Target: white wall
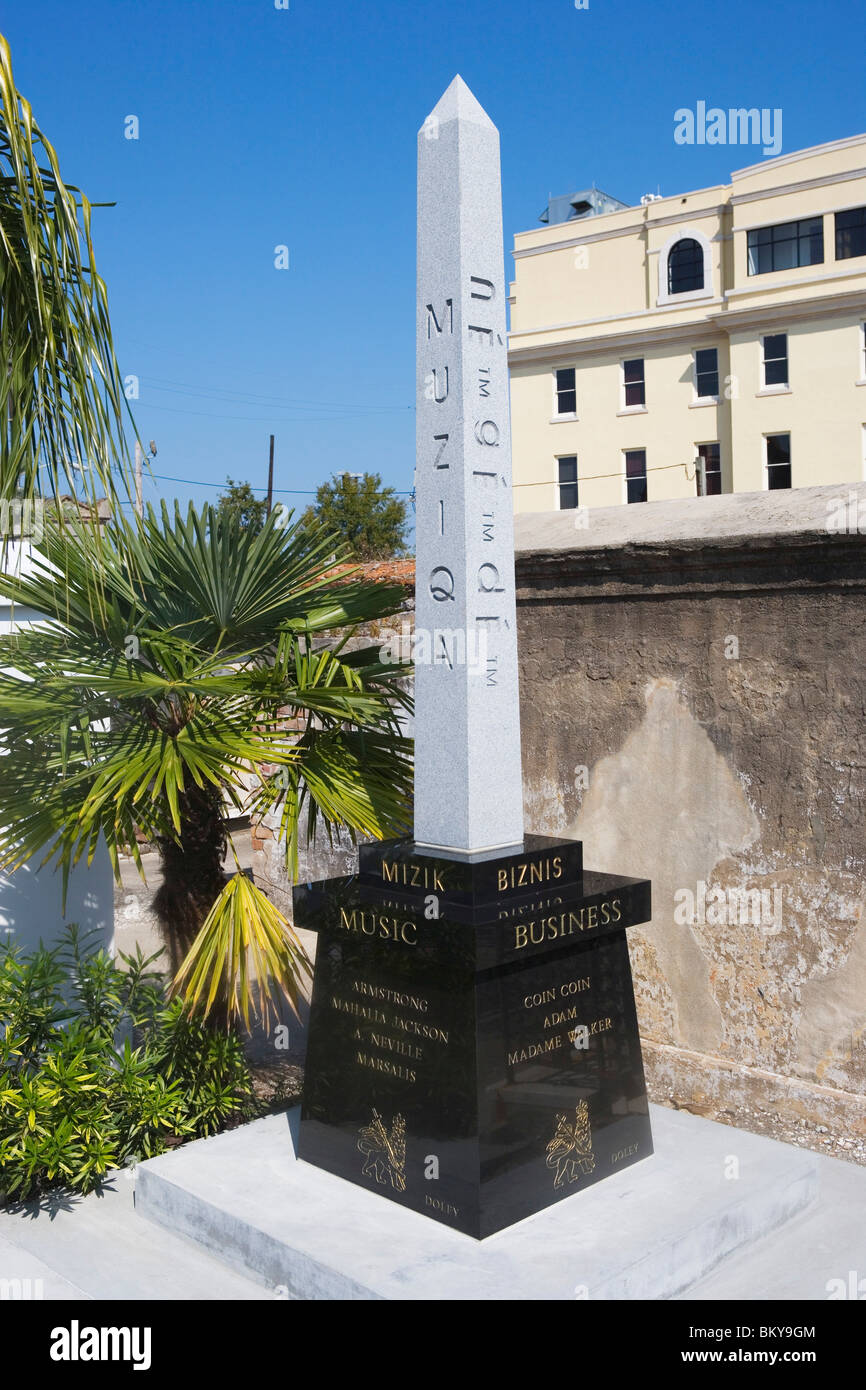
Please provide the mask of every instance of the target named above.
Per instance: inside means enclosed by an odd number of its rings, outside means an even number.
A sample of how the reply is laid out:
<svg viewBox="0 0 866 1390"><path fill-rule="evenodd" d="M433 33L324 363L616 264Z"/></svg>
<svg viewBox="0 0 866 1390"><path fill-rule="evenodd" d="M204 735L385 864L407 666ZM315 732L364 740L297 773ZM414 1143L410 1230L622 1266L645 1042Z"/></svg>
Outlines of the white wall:
<svg viewBox="0 0 866 1390"><path fill-rule="evenodd" d="M64 922L77 922L84 929L95 929L94 942L112 950L114 934L113 876L106 845L100 844L90 868L82 860L69 875L65 915L62 909L62 878L51 864L38 871L32 863L11 874L0 874L0 943L12 941L26 950L42 941L48 946L56 940ZM16 607L14 623L10 603L0 594L0 634L9 633L16 626L31 625L37 616ZM29 547L15 547L5 560L9 571L17 564L24 571L27 567ZM8 809L0 806L0 818Z"/></svg>
<svg viewBox="0 0 866 1390"><path fill-rule="evenodd" d="M0 874L0 944L10 941L26 950L42 942L48 946L56 941L64 922L77 922L83 930L96 929L93 943L112 949L114 932L113 879L107 848L101 843L90 868L79 864L70 874L65 915L61 910L61 875L49 865L38 871L28 864L10 875Z"/></svg>

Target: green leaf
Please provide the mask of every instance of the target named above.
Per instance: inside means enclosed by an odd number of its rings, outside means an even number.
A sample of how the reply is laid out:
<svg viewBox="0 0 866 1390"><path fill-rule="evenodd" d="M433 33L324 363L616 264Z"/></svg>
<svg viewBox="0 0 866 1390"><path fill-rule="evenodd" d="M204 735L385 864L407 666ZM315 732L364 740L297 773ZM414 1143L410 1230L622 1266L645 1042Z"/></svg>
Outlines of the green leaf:
<svg viewBox="0 0 866 1390"><path fill-rule="evenodd" d="M300 942L282 914L244 873L232 877L215 903L175 978L174 987L190 1010L202 1010L206 1018L218 999L226 1000L229 1020L242 1019L249 1029L251 1013L259 1013L266 1022L279 997L285 998L297 1014L303 979L312 977L312 967Z"/></svg>

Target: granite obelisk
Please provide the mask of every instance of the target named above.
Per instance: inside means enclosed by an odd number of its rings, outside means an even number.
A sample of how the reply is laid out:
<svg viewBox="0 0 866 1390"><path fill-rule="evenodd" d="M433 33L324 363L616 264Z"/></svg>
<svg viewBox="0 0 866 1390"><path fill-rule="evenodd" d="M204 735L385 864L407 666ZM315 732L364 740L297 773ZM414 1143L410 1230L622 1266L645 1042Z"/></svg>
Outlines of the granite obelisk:
<svg viewBox="0 0 866 1390"><path fill-rule="evenodd" d="M294 923L319 932L310 1014L299 1157L378 1195L480 1240L650 1155L653 1149L625 930L651 916L649 882L584 871L580 841L524 832L518 703L509 417L498 134L459 76L423 125L419 138L417 559L416 564L416 833L360 846L357 873L293 888Z"/></svg>
<svg viewBox="0 0 866 1390"><path fill-rule="evenodd" d="M457 75L422 127L418 139L418 233L415 719L416 790L414 832L416 846L468 858L521 845L524 835L517 665L510 436L499 143L498 131L461 78Z"/></svg>

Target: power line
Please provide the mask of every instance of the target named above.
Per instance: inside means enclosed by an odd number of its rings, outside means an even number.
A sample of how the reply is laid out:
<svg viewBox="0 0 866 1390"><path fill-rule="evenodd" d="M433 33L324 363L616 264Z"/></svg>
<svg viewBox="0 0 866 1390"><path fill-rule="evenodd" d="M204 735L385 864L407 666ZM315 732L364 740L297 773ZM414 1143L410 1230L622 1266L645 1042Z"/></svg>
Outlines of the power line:
<svg viewBox="0 0 866 1390"><path fill-rule="evenodd" d="M621 478L625 476L622 470L615 472L597 475L581 475L577 481L581 482L611 478ZM520 483L513 483L513 487L548 486L556 486L555 480L543 479ZM686 464L682 462L668 465L658 465L647 467L645 472L663 471L673 468L685 468Z"/></svg>
<svg viewBox="0 0 866 1390"><path fill-rule="evenodd" d="M186 485L200 487L207 487L226 488L228 483L206 481L175 477L168 475L162 475L148 472L148 476L163 481L169 481ZM287 495L295 495L316 496L316 489L302 490L274 488L272 492ZM256 487L251 484L251 490L267 493L267 488ZM398 491L397 496L411 496L413 491Z"/></svg>

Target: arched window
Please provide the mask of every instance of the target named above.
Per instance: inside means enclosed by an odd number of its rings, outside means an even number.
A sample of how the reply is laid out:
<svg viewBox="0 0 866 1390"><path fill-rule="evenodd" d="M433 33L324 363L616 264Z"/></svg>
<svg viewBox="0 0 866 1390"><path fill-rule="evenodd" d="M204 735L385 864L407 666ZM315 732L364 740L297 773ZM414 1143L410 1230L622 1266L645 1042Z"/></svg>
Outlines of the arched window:
<svg viewBox="0 0 866 1390"><path fill-rule="evenodd" d="M671 247L668 257L668 294L672 295L690 291L702 290L704 286L704 252L699 242L692 238L682 238Z"/></svg>

